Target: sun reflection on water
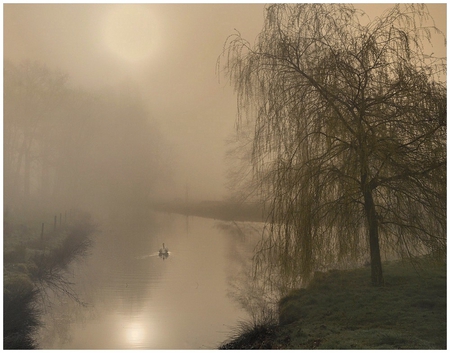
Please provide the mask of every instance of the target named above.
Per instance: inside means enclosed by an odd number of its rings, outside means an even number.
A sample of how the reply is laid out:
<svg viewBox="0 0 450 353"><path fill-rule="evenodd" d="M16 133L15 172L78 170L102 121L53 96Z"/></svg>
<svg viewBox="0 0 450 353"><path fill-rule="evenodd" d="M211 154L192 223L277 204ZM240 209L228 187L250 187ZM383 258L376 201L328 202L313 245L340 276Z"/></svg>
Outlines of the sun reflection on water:
<svg viewBox="0 0 450 353"><path fill-rule="evenodd" d="M125 339L127 346L130 346L130 348L142 348L147 345L151 337L151 330L148 323L146 323L141 320L137 321L129 321L124 325Z"/></svg>

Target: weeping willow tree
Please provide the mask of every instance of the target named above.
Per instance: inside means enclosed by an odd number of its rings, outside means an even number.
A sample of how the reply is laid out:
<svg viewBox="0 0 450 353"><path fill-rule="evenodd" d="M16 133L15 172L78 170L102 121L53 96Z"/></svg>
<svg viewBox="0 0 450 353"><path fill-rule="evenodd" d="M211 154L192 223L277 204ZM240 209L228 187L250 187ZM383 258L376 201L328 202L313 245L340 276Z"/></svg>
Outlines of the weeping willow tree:
<svg viewBox="0 0 450 353"><path fill-rule="evenodd" d="M396 5L372 21L350 5L324 4L275 4L267 7L264 26L253 46L238 33L227 38L222 56L225 72L233 83L238 96L238 126L249 119L254 122L251 164L260 190L269 202L270 216L257 255L259 269L268 268L267 277L291 287L308 280L313 272L334 264L370 258L372 284L383 284L382 254L394 251L403 256L412 257L427 253L443 257L446 250L446 61L426 54L426 47L435 33L443 36L435 26L425 5Z"/></svg>

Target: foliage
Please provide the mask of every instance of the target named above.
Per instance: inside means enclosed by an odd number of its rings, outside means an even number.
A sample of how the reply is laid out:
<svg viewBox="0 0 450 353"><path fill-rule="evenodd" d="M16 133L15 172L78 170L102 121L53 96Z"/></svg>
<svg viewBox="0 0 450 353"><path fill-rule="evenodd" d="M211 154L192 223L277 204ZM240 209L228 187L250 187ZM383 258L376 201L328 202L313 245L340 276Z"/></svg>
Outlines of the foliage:
<svg viewBox="0 0 450 353"><path fill-rule="evenodd" d="M274 336L276 324L272 323L261 324L255 325L251 325L248 323L242 322L238 328L235 333L229 340L225 342L220 345L219 349L278 349L272 343Z"/></svg>
<svg viewBox="0 0 450 353"><path fill-rule="evenodd" d="M271 218L257 257L257 265L268 261L274 267L267 277L269 283L291 288L306 283L314 271L341 263L362 263L370 256L372 283L382 284L381 253L411 256L431 252L445 258L446 244L446 105L445 60L425 54L425 45L438 30L426 24L431 21L425 5L396 5L375 20L362 24L363 13L346 4L275 4L267 7L264 27L253 46L238 34L228 37L224 51L227 60L225 69L234 83L238 96L240 124L244 115L254 120L252 163L258 186L270 205Z"/></svg>

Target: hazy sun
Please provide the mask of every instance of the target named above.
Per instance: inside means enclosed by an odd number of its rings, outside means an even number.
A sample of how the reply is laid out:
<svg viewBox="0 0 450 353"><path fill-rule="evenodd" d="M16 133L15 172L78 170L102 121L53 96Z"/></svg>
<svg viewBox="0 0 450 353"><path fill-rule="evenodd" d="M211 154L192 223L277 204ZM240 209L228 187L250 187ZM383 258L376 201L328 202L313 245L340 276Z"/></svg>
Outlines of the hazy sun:
<svg viewBox="0 0 450 353"><path fill-rule="evenodd" d="M157 24L155 17L149 9L149 8L143 5L135 4L130 5L114 5L105 16L102 26L102 31L103 39L107 48L116 55L126 60L134 62L147 59L155 52L158 42Z"/></svg>

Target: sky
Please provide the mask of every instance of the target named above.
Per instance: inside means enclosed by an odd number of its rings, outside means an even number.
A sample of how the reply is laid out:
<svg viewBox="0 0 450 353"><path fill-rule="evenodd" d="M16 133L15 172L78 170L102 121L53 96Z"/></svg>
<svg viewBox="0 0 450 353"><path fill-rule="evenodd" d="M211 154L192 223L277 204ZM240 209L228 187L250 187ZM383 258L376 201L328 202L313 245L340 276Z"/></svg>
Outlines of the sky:
<svg viewBox="0 0 450 353"><path fill-rule="evenodd" d="M183 196L187 185L190 194L201 198L220 199L227 194L224 187L227 166L225 162L226 140L232 136L236 119L236 97L227 79L216 72L216 62L222 51L225 40L237 30L252 44L262 28L265 4L233 4L10 4L4 4L4 57L15 62L26 60L37 60L68 73L72 83L85 88L98 89L105 87L116 87L126 82L131 82L138 87L152 117L157 123L175 157L174 173L177 183L176 192ZM446 4L428 6L440 30L446 31ZM372 17L379 15L388 6L384 4L362 5L356 5L362 8ZM445 55L446 51L441 42L436 49L436 55Z"/></svg>

